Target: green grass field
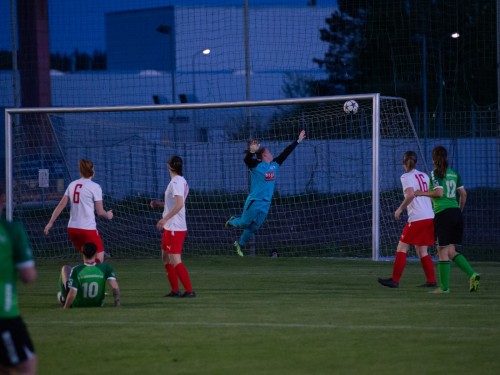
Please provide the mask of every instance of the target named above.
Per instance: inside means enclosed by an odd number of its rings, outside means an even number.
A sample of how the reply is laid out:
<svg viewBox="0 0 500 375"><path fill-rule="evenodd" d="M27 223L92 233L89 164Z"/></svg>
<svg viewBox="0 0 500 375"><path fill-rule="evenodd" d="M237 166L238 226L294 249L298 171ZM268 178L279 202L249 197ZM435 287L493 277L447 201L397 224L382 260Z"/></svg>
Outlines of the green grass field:
<svg viewBox="0 0 500 375"><path fill-rule="evenodd" d="M128 260L111 260L121 286L123 307L113 308L110 300L104 308L61 310L56 301L58 273L63 260L38 260L39 277L35 286L19 286L21 311L34 341L39 360L39 375L73 374L307 374L500 374L500 263L472 263L483 276L478 293L469 293L467 277L452 265L451 295L433 295L415 286L425 281L419 262L409 262L398 289L384 288L377 283L377 277L390 277L392 262L292 258L234 257L186 257L184 261L189 271L198 297L193 299L171 299L162 297L169 289L160 259Z"/></svg>

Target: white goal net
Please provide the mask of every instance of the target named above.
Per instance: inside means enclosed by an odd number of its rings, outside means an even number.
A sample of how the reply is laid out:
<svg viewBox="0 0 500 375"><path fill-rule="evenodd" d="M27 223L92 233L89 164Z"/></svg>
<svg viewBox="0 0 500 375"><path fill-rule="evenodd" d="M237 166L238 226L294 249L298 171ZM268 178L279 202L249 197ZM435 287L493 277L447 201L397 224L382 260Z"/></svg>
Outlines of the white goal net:
<svg viewBox="0 0 500 375"><path fill-rule="evenodd" d="M276 156L305 128L307 137L282 165L269 215L246 252L257 255L268 255L275 250L280 256L297 256L379 258L393 255L405 220L395 221L393 214L403 198L400 181L403 151L414 150L419 156L419 169L426 170L418 140L404 99L383 97L376 94L281 100L277 101L118 107L23 109L6 109L7 218L25 222L37 257L74 257L76 253L68 238L66 230L69 214L69 207L61 214L48 237L42 231L69 182L78 178L78 159L91 159L96 167L94 180L103 188L105 209L114 209L113 221L98 220L97 225L107 253L122 258L158 256L161 236L154 226L161 216L161 211L150 209L149 202L153 199L161 199L169 180L166 163L170 156L177 155L184 160L184 175L190 186L190 192L186 202L188 231L183 253L190 255L233 255L233 242L241 235L238 230L225 228L224 224L231 215L240 215L249 189L249 173L242 159L249 140L256 138ZM359 106L356 113L344 111L344 102L354 99Z"/></svg>

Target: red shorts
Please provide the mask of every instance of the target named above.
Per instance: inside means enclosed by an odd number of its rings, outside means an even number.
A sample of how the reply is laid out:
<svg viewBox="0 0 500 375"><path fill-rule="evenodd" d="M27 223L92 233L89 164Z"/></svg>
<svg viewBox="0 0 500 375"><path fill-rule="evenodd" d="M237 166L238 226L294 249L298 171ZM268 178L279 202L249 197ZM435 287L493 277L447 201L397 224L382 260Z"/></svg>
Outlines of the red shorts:
<svg viewBox="0 0 500 375"><path fill-rule="evenodd" d="M174 231L164 230L162 237L161 249L168 254L181 254L183 245L187 232L188 231Z"/></svg>
<svg viewBox="0 0 500 375"><path fill-rule="evenodd" d="M90 230L75 228L68 228L68 234L69 238L75 247L81 254L82 248L84 244L90 242L94 243L97 247L97 254L104 251L102 240L97 230Z"/></svg>
<svg viewBox="0 0 500 375"><path fill-rule="evenodd" d="M400 241L407 244L418 246L432 246L434 243L434 219L426 219L409 223L408 221L404 228L401 236Z"/></svg>

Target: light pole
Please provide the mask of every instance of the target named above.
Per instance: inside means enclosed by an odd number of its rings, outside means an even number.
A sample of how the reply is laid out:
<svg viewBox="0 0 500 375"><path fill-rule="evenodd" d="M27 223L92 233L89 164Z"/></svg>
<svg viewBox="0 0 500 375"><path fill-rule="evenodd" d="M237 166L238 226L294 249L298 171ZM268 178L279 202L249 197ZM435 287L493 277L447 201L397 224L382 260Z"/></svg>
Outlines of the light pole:
<svg viewBox="0 0 500 375"><path fill-rule="evenodd" d="M196 57L200 55L209 55L211 52L211 50L207 48L198 51L192 55L192 79L193 77L192 90L193 100L195 100L196 96L196 80L195 61ZM195 125L196 121L195 114L196 114L196 110L193 110L192 116L193 118L193 122Z"/></svg>
<svg viewBox="0 0 500 375"><path fill-rule="evenodd" d="M442 58L442 45L444 41L448 40L448 38L457 39L461 36L458 32L453 32L455 33L445 35L439 39L438 48L438 74L439 94L438 101L439 114L438 123L438 137L444 136L443 135L444 122L443 115L444 114L443 107L443 87L445 83L443 75Z"/></svg>
<svg viewBox="0 0 500 375"><path fill-rule="evenodd" d="M207 55L211 53L211 50L207 48L207 49L200 50L195 53L192 57L192 69L193 83L192 88L193 96L195 99L196 95L196 78L195 65L195 61L196 57L200 55L200 54Z"/></svg>
<svg viewBox="0 0 500 375"><path fill-rule="evenodd" d="M171 26L161 24L155 29L159 34L169 35L170 43L169 55L170 59L171 85L171 103L174 104L176 103L176 84L175 79L176 71L175 42L174 37L175 39L174 33ZM177 135L176 114L174 109L172 119L174 134L174 143L178 142L177 141Z"/></svg>

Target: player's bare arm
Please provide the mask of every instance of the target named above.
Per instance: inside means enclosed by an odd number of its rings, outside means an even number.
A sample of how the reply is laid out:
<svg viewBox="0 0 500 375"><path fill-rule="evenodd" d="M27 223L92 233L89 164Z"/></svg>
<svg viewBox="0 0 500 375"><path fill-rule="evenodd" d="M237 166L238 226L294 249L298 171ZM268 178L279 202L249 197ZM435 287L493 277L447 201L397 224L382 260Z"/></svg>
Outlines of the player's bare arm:
<svg viewBox="0 0 500 375"><path fill-rule="evenodd" d="M54 223L63 210L66 206L68 202L69 199L67 195L64 195L54 210L52 215L47 225L45 226L44 231L45 235L49 235L48 234Z"/></svg>
<svg viewBox="0 0 500 375"><path fill-rule="evenodd" d="M405 197L403 201L400 206L396 210L394 215L396 220L399 220L402 213L413 200L415 196L415 192L414 192L413 188L407 188L404 193Z"/></svg>
<svg viewBox="0 0 500 375"><path fill-rule="evenodd" d="M439 198L443 196L443 188L441 187L436 187L433 191L425 192L420 190L416 190L414 193L415 196L425 196L431 198Z"/></svg>
<svg viewBox="0 0 500 375"><path fill-rule="evenodd" d="M121 306L121 304L120 289L117 282L117 281L113 279L109 279L108 281L110 285L112 288L112 293L114 301L114 306L119 307Z"/></svg>
<svg viewBox="0 0 500 375"><path fill-rule="evenodd" d="M112 210L106 211L104 210L102 201L96 201L95 203L95 207L97 215L100 217L102 217L109 220L112 220L113 216L113 214Z"/></svg>
<svg viewBox="0 0 500 375"><path fill-rule="evenodd" d="M36 269L34 265L31 265L31 266L20 268L18 272L19 272L19 276L23 283L27 284L31 284L32 283L36 280L37 276L37 274Z"/></svg>
<svg viewBox="0 0 500 375"><path fill-rule="evenodd" d="M457 190L459 194L459 207L462 212L464 208L466 203L467 197L467 193L465 188L463 187L461 187L457 189Z"/></svg>
<svg viewBox="0 0 500 375"><path fill-rule="evenodd" d="M158 200L151 200L150 205L151 208L155 209L159 208L163 208L164 206L164 201Z"/></svg>
<svg viewBox="0 0 500 375"><path fill-rule="evenodd" d="M182 196L178 195L175 196L176 202L173 208L167 214L167 215L158 221L156 226L159 231L163 230L164 225L166 224L168 220L178 213L184 206L184 200Z"/></svg>
<svg viewBox="0 0 500 375"><path fill-rule="evenodd" d="M70 288L66 297L66 299L65 303L63 307L65 309L70 309L75 299L77 294L77 290L72 288Z"/></svg>

